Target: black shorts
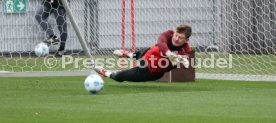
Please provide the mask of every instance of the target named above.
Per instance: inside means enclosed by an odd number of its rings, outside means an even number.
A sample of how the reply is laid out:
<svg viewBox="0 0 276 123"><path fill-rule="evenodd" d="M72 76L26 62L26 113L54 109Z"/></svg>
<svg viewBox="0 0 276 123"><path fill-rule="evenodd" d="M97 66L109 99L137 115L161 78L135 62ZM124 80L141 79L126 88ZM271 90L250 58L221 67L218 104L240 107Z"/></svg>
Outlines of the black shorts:
<svg viewBox="0 0 276 123"><path fill-rule="evenodd" d="M112 73L110 77L116 81L121 82L125 81L134 82L139 82L154 81L159 79L165 74L163 73L153 74L149 71L148 67L145 68L135 67L127 70L119 71L121 72Z"/></svg>

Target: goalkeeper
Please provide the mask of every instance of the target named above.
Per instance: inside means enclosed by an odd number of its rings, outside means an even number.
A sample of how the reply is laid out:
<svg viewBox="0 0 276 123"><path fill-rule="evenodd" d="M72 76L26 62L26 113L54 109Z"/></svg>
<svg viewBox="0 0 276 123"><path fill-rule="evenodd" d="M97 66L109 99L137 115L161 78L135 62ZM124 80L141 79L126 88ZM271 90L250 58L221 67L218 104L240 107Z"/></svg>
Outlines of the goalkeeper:
<svg viewBox="0 0 276 123"><path fill-rule="evenodd" d="M55 55L60 57L65 54L65 43L67 39L67 32L66 13L65 9L63 6L61 0L43 0L42 5L38 10L35 16L36 19L42 28L44 31L45 29L47 36L48 34L48 39L47 39L43 42L49 45L56 45L60 42L60 45L58 51ZM60 33L60 40L59 39L54 33L54 32L51 26L47 21L50 14L54 14L56 20L57 26L58 24L58 29Z"/></svg>
<svg viewBox="0 0 276 123"><path fill-rule="evenodd" d="M183 24L176 27L176 30L169 30L164 32L160 35L158 39L158 43L154 46L150 48L145 51L138 51L134 53L124 50L118 50L114 51L114 55L120 57L125 57L129 58L142 59L140 63L142 65L129 69L116 72L112 72L106 71L99 67L95 67L95 71L104 77L108 77L116 81L121 82L126 81L135 82L154 81L159 79L167 72L177 67L179 63L183 64L185 68L189 68L189 58L191 49L188 43L190 37L192 33L192 29L189 25ZM140 67L145 66L147 67ZM167 59L167 64L166 62Z"/></svg>

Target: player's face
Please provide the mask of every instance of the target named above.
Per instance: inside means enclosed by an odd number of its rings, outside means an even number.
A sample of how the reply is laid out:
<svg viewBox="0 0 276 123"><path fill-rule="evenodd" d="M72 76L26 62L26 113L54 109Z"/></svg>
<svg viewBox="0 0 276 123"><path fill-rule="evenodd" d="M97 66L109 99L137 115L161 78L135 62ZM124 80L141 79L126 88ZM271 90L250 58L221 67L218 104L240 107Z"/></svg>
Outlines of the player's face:
<svg viewBox="0 0 276 123"><path fill-rule="evenodd" d="M183 44L188 42L188 39L187 39L185 34L181 33L179 33L175 32L172 38L172 44L175 46L182 46Z"/></svg>

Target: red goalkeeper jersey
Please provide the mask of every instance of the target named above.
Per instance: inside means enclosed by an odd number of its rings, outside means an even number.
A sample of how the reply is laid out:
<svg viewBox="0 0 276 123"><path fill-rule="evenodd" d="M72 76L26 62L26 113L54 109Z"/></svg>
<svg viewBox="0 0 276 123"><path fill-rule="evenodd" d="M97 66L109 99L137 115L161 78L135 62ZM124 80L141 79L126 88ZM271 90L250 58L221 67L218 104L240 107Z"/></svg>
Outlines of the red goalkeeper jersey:
<svg viewBox="0 0 276 123"><path fill-rule="evenodd" d="M169 71L175 68L170 61L165 55L168 50L170 50L175 53L179 55L187 55L189 58L191 49L188 43L186 43L183 45L179 47L176 47L172 45L172 39L174 32L173 30L169 30L165 32L164 32L160 35L158 39L158 43L147 51L143 57L147 62L147 63L149 70L152 74L159 73L164 73Z"/></svg>

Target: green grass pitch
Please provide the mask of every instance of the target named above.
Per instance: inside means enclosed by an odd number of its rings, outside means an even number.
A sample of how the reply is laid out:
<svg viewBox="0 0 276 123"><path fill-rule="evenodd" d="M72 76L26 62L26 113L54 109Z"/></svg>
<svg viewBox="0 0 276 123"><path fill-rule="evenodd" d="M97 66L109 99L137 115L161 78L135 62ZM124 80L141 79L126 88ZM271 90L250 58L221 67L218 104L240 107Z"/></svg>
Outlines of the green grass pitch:
<svg viewBox="0 0 276 123"><path fill-rule="evenodd" d="M43 77L39 78L0 78L0 123L93 123L172 123L276 123L276 83L268 82L252 82L230 81L206 80L198 80L194 83L159 83L155 82L139 83L117 83L109 79L105 79L105 88L99 94L93 95L86 92L83 86L84 77Z"/></svg>

